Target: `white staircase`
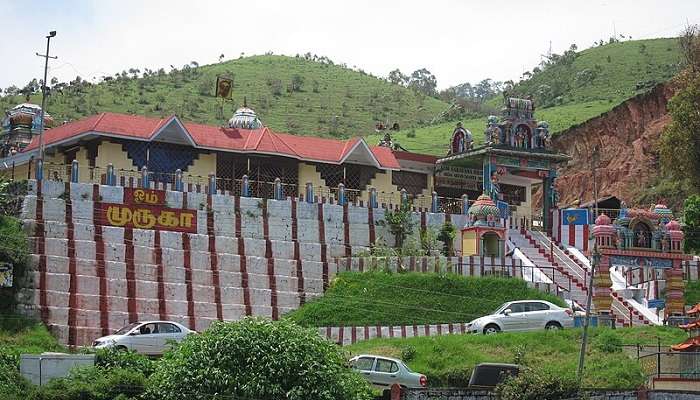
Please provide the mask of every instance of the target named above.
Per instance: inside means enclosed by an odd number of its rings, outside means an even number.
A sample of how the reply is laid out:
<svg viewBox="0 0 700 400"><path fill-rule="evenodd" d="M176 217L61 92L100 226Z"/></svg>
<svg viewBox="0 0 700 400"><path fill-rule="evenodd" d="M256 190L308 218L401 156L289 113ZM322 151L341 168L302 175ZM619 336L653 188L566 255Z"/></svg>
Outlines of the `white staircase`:
<svg viewBox="0 0 700 400"><path fill-rule="evenodd" d="M573 301L581 305L585 305L587 293L584 284L558 264L557 259L544 250L544 245L539 243L526 232L524 234L515 229L509 229L509 235L510 239L517 248L543 273L557 285L560 290L564 292L564 297Z"/></svg>

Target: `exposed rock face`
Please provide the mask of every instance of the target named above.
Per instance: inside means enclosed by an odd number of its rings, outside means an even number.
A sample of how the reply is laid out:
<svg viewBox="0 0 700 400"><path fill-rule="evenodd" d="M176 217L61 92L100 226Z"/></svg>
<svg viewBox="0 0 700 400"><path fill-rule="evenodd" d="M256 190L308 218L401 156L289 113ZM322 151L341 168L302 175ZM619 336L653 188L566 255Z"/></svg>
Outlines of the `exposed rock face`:
<svg viewBox="0 0 700 400"><path fill-rule="evenodd" d="M594 148L599 147L599 158L597 172L597 181L599 197L614 195L632 205L637 196L658 173L658 153L656 145L664 128L671 120L667 112L667 102L674 95L674 90L670 84L661 84L649 92L637 96L628 100L602 115L565 131L554 138L553 145L556 150L570 155L574 158L559 170L556 185L560 195L560 206L565 206L576 200L588 201L593 199L593 184L590 157Z"/></svg>

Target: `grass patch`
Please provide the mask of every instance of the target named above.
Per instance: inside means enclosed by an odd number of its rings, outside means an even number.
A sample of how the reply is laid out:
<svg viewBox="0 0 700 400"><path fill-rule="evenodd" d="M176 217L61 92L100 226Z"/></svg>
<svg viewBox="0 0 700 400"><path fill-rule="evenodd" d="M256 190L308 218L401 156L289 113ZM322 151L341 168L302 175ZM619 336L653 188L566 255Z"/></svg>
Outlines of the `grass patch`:
<svg viewBox="0 0 700 400"><path fill-rule="evenodd" d="M466 386L473 367L481 362L514 362L548 373L572 377L576 375L582 330L576 329L552 332L506 333L488 336L480 335L454 335L400 339L377 339L357 343L347 348L354 355L365 353L399 357L408 346L414 350L413 359L405 360L412 370L426 374L430 386ZM641 327L613 330L591 328L583 386L591 388L637 388L645 382L642 368L632 354L610 346L611 343L633 344L637 343L656 344L656 338L660 337L665 346L682 341L685 337L684 332L676 328L650 327ZM613 335L617 340L600 339Z"/></svg>
<svg viewBox="0 0 700 400"><path fill-rule="evenodd" d="M416 273L356 272L345 272L338 275L331 283L324 296L306 304L299 309L290 313L287 317L304 326L352 326L381 324L386 325L402 325L457 322L466 322L492 312L505 301L525 299L541 299L564 305L560 299L528 287L525 281L518 279L465 277L453 274Z"/></svg>

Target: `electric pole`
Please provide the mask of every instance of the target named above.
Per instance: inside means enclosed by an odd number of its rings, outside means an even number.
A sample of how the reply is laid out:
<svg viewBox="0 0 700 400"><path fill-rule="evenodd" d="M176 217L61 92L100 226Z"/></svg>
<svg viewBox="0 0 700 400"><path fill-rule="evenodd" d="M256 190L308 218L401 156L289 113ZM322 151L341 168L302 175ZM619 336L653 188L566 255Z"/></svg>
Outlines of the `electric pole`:
<svg viewBox="0 0 700 400"><path fill-rule="evenodd" d="M50 46L50 42L51 38L56 36L56 31L50 31L46 38L47 39L46 54L42 54L36 53L36 55L45 58L45 62L44 75L42 87L42 92L41 113L40 118L39 141L39 159L41 162L41 168L43 168L44 154L44 145L43 140L46 99L48 89L47 82L48 60L51 59L57 59L57 57L49 55Z"/></svg>
<svg viewBox="0 0 700 400"><path fill-rule="evenodd" d="M590 276L588 284L588 289L586 303L586 310L584 322L581 348L579 358L579 363L577 371L577 377L580 381L583 376L585 356L588 337L588 330L590 319L591 308L595 270L600 258L600 254L596 243L594 243L590 264ZM593 150L591 158L591 166L593 182L593 189L595 212L593 217L594 221L598 214L598 199L596 179L596 171L598 160L598 149L597 145ZM585 239L590 241L590 237Z"/></svg>

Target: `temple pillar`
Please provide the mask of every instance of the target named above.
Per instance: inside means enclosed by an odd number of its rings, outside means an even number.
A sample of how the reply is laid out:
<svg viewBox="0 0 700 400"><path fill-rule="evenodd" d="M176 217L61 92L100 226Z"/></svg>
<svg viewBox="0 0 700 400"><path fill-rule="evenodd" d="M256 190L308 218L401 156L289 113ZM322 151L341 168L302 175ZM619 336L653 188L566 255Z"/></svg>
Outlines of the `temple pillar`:
<svg viewBox="0 0 700 400"><path fill-rule="evenodd" d="M684 296L684 287L683 272L680 259L674 259L672 268L665 270L664 274L666 282L665 299L665 311L666 317L677 315L683 315L685 303Z"/></svg>
<svg viewBox="0 0 700 400"><path fill-rule="evenodd" d="M542 214L543 228L551 237L552 229L552 221L551 210L553 206L552 197L552 188L554 179L551 177L544 178L542 183L543 187L543 195L542 199L543 203Z"/></svg>
<svg viewBox="0 0 700 400"><path fill-rule="evenodd" d="M611 311L612 300L611 291L612 282L610 278L610 258L606 255L602 255L600 259L600 263L596 266L593 281L593 294L592 298L595 310L599 315L603 313L609 314Z"/></svg>

